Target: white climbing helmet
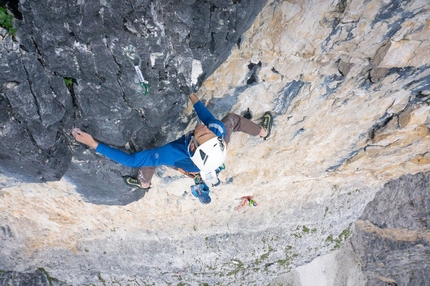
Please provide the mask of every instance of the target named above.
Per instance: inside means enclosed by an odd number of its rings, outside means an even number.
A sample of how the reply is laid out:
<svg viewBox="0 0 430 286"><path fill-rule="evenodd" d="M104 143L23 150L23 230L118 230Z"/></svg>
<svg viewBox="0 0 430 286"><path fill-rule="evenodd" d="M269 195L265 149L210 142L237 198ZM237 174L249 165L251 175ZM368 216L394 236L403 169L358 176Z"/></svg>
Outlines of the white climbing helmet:
<svg viewBox="0 0 430 286"><path fill-rule="evenodd" d="M224 163L226 156L226 147L225 143L221 137L215 137L211 139L198 146L194 153L190 158L199 169L204 172L210 172L215 170Z"/></svg>

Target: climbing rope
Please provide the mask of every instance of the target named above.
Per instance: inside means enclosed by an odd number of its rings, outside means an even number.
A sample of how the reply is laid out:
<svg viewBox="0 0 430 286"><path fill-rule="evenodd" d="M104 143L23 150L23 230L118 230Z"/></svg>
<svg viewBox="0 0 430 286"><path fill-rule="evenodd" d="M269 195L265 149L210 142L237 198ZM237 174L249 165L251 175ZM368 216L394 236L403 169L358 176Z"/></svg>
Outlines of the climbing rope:
<svg viewBox="0 0 430 286"><path fill-rule="evenodd" d="M250 207L256 207L258 206L257 202L253 199L253 196L244 196L240 198L241 202L240 203L236 208L235 206L235 210L238 211L242 208L248 203Z"/></svg>
<svg viewBox="0 0 430 286"><path fill-rule="evenodd" d="M144 79L143 75L140 69L141 62L141 58L140 57L136 52L136 48L132 45L128 45L123 49L124 53L125 56L129 59L135 70L141 86L143 90L143 94L146 95L148 94L149 90L148 82Z"/></svg>

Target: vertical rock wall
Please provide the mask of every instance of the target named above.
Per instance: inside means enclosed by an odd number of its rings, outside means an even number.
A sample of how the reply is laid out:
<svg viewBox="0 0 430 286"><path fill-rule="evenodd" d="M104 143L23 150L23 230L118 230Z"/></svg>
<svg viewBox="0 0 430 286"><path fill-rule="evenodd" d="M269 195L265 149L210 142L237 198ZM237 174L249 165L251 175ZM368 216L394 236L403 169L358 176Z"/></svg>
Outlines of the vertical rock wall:
<svg viewBox="0 0 430 286"><path fill-rule="evenodd" d="M185 127L188 118L180 115L189 94L200 86L203 81L225 60L244 31L248 29L266 1L262 0L238 1L189 1L185 3L176 1L125 1L117 2L95 1L78 1L70 2L52 1L23 1L16 6L14 26L18 29L13 37L8 35L6 30L1 30L0 57L0 101L2 130L0 144L0 171L21 181L38 182L58 180L66 175L88 202L103 204L126 204L141 198L143 193L130 194L128 189L124 187L121 176L129 174L128 170L85 151L84 147L74 141L70 133L73 127L79 127L89 132L99 140L127 151L134 151L152 147L164 143L168 133L175 133ZM139 83L134 66L138 66L149 86L149 94L143 95L144 90ZM7 1L15 8L16 1Z"/></svg>
<svg viewBox="0 0 430 286"><path fill-rule="evenodd" d="M369 284L374 285L385 285L389 283L399 285L425 285L429 283L428 274L430 270L430 231L428 223L430 219L430 207L429 180L430 172L413 175L408 175L392 181L385 185L372 202L368 204L361 217L356 223L356 232L352 238L352 242L355 250L363 264L364 272L368 278Z"/></svg>
<svg viewBox="0 0 430 286"><path fill-rule="evenodd" d="M376 193L375 197L365 208L362 215L352 226L353 232L348 242L329 254L321 256L306 265L298 267L293 271L274 280L270 285L289 285L293 286L320 285L428 285L428 274L430 270L429 231L428 222L430 214L429 180L430 172L406 175L385 184L383 188Z"/></svg>
<svg viewBox="0 0 430 286"><path fill-rule="evenodd" d="M403 283L385 264L407 270L400 259L393 265L384 262L380 249L386 245L395 247L385 257L399 258L405 245L383 236L398 226L387 212L379 213L383 201L377 194L384 193L401 205L411 197L414 205L425 199L426 173L429 168L429 98L430 92L429 21L430 5L427 1L287 1L268 2L227 60L204 83L197 93L219 118L230 112L240 113L248 108L252 110L256 123L266 110L271 110L276 118L271 138L267 140L236 133L229 146L227 168L221 173L222 185L211 189L212 204L202 205L188 192L192 181L171 170L159 168L151 190L144 198L124 206L94 205L84 201L71 184L64 181L40 184L21 184L2 179L0 224L3 228L1 269L23 273L42 268L52 277L74 285L116 283L123 285L156 284L260 285L278 281L298 266L307 264L316 258L340 249L345 241L351 238L369 281L383 281L373 275ZM424 234L416 230L423 225L413 216L403 215L402 223L413 225L410 266L424 257L415 250L426 246ZM260 206L234 211L243 195L253 195ZM190 106L182 110L181 117L191 120L185 131L196 126ZM404 198L389 195L404 192L385 184L402 185L407 180L407 194ZM420 269L411 281L421 282L425 271ZM370 258L366 253L380 255L383 266ZM172 132L167 139L179 136L181 132ZM369 228L361 222L367 220L372 224ZM401 207L408 213L411 207ZM375 237L370 242L364 237Z"/></svg>

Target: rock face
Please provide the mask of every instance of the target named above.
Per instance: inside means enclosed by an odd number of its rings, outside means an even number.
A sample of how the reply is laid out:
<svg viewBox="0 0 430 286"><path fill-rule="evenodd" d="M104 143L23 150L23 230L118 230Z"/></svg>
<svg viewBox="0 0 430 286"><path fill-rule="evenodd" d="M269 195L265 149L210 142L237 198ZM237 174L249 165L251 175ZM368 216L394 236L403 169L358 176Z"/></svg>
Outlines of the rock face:
<svg viewBox="0 0 430 286"><path fill-rule="evenodd" d="M348 242L332 253L319 257L307 265L298 267L293 271L274 280L271 285L289 285L293 286L320 285L429 285L428 279L430 255L430 230L428 224L430 213L430 198L429 194L430 182L430 172L406 175L387 183L381 190L376 193L375 197L365 208L362 216L352 225L353 233Z"/></svg>
<svg viewBox="0 0 430 286"><path fill-rule="evenodd" d="M385 285L389 283L396 285L428 285L429 281L428 276L430 269L430 231L429 227L430 215L430 173L408 175L388 183L384 187L368 205L360 218L356 223L356 231L352 238L352 242L355 250L363 264L364 271L370 285Z"/></svg>
<svg viewBox="0 0 430 286"><path fill-rule="evenodd" d="M5 37L1 43L0 105L2 112L0 120L3 127L0 147L1 171L26 182L41 182L61 179L65 174L87 201L102 204L125 204L140 199L143 194L131 194L124 186L120 174L128 174L128 170L84 152L85 148L74 143L69 133L73 127L83 128L103 142L131 150L140 150L164 143L168 133L183 129L188 118L179 116L189 95L224 61L265 4L263 0L244 1L190 1L183 3L176 1L122 1L115 3L84 1L69 4L62 1L23 1L15 11L17 32L15 38ZM138 66L149 83L149 93L144 96L133 66Z"/></svg>
<svg viewBox="0 0 430 286"><path fill-rule="evenodd" d="M168 67L154 55L154 64L178 70L165 88L153 73L151 60L141 68L150 84L159 83L160 93L143 97L132 67L123 56L117 30L97 29L77 25L88 36L69 47L77 52L76 57L57 60L59 83L71 101L64 110L72 118L56 138L64 140L71 157L65 180L42 183L24 183L6 176L0 176L1 269L12 275L30 275L54 278L67 284L120 285L275 285L283 282L300 283L301 275L313 272L297 266L324 265L341 258L348 263L361 260L363 273L356 273L357 283L391 283L419 285L427 278L427 246L428 191L430 106L429 3L425 0L396 1L272 1L267 3L248 30L241 37L239 31L227 60L204 53L208 47L197 44L185 61L179 43L184 30L176 28L177 41L160 34L160 40L168 46L160 52L145 41L145 33L162 30L156 23L171 21L156 7L166 7L175 1L140 6L130 2L134 9L124 7L118 14L140 8L151 15L147 23L123 17L124 33L153 53L169 51L163 57L171 61ZM196 120L191 107L185 105L185 96L172 95L171 89L183 90L183 95L198 86L198 94L218 118L230 112L241 113L250 107L256 121L269 109L276 116L271 138L266 141L243 134L234 134L228 149L227 168L220 174L222 185L211 189L212 204L202 205L188 191L193 181L168 168L158 168L151 191L141 199L138 192L121 190L119 175L134 171L123 168L71 141L69 133L72 124L84 127L102 141L117 146L142 149L172 139L195 127ZM2 113L2 136L9 130L22 130L5 136L0 145L22 143L22 147L4 150L19 150L42 165L45 148L38 152L26 148L54 138L48 135L24 140L27 130L9 128L21 122L21 113L12 111L9 95L24 88L20 81L12 80L15 69L9 68L10 75L2 87L2 103L11 112ZM78 1L76 7L81 19L95 19L94 27L107 21L111 5L103 1L96 5ZM47 36L36 45L17 32L19 44L6 37L2 45L25 56L34 53L47 54L42 45L50 46ZM40 72L29 73L30 81L54 81L41 57ZM98 59L98 49L111 52L119 63L113 76L109 67L116 61ZM234 210L244 195L253 195L259 206ZM77 69L81 74L61 73L67 59L75 67L90 66L92 71ZM13 161L18 151L2 156L2 167L11 171ZM25 10L35 18L39 15L27 0L20 9L25 23ZM345 271L331 280L341 285L350 281ZM46 122L54 122L58 112L46 113L39 112ZM110 102L95 113L90 107L97 102ZM186 18L177 5L171 14L179 19ZM64 33L72 37L78 37L70 22ZM154 119L158 113L172 115L159 124ZM113 186L102 191L97 180L106 180ZM73 79L73 90L65 88L64 77ZM36 104L21 104L29 114ZM146 141L145 132L152 132L154 140ZM243 1L234 1L233 5L252 5ZM91 74L87 82L82 82L83 74ZM246 18L242 12L236 10L238 19ZM61 173L60 164L50 169ZM61 55L61 51L53 49L51 55ZM344 255L345 240L350 247ZM56 35L56 43L64 40ZM50 86L42 83L38 89ZM85 5L100 7L93 10Z"/></svg>
<svg viewBox="0 0 430 286"><path fill-rule="evenodd" d="M49 276L50 275L42 268L30 273L22 273L10 271L5 271L0 272L0 285L24 285L41 286L48 285L65 286L69 284L67 284Z"/></svg>

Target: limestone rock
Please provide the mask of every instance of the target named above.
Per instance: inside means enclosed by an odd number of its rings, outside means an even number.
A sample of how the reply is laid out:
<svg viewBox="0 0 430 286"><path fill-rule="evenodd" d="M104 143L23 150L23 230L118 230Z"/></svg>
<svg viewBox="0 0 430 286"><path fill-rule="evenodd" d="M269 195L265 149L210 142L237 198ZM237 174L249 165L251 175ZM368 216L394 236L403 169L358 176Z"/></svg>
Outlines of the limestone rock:
<svg viewBox="0 0 430 286"><path fill-rule="evenodd" d="M158 168L151 191L138 201L141 194L118 193L113 182L101 204L92 204L87 201L100 202L103 193L90 191L81 195L82 184L92 184L85 177L118 180L119 175L131 171L118 166L72 142L65 131L63 139L70 142L72 164L68 167L78 188L66 180L36 184L28 184L1 176L0 222L2 246L0 268L15 273L34 273L35 269L42 268L52 277L69 284L167 285L171 284L204 285L262 285L269 284L324 255L331 255L350 240L363 262L363 277L373 283L403 283L407 276L419 285L427 276L423 264L413 276L409 270L419 262L426 260L427 235L419 218L428 214L424 202L430 159L428 152L430 145L430 72L428 60L430 3L424 0L396 1L288 1L272 0L267 3L250 28L240 37L226 61L199 47L210 38L206 32L213 25L199 18L198 28L189 35L201 34L188 48L178 45L161 51L144 40L146 36L156 39L154 31L174 36L168 43L174 45L187 37L183 25L176 26L174 35L156 25L163 22L157 9L176 2L158 2L153 11L138 5L120 6L136 17L125 17L126 34L144 47L153 49L148 65L164 66L158 52L171 60L163 69L176 76L163 90L164 96L149 96L136 103L140 91L130 65L121 65L121 73L112 75L106 70L116 65L112 58L101 62L110 51L106 46L105 40L117 60L121 59L121 41L109 42L120 33L116 30L93 29L110 19L109 5L103 1L84 9L88 3L80 1L70 15L79 19L95 19L94 25L77 26L80 41L55 62L54 38L36 38L41 54L50 53L58 70L60 81L48 72L42 81L60 84L62 77L69 76L77 80L73 85L74 101L67 101L67 88L61 97L63 109L42 97L40 106L50 106L57 114L39 113L44 124L54 122L62 112L76 118L100 139L114 145L125 145L135 134L138 148L172 139L194 128L196 120L184 99L172 95L183 87L186 94L197 80L198 94L218 118L232 112L241 113L250 107L256 123L266 110L271 110L276 118L271 137L267 140L235 133L229 145L225 171L221 172L221 186L211 189L212 204L202 205L190 193L191 180L170 169ZM24 67L45 71L35 46L29 39L23 44L32 56L20 66L14 53L9 63L22 68L9 68L7 74L26 77ZM21 107L20 112L31 118L39 116L31 102L36 99L25 94L14 103ZM2 113L2 122L7 122L14 138L25 138L25 130L20 129L9 108L9 113ZM10 82L2 84L2 93L19 94L30 85L27 80L22 84ZM241 197L252 194L259 206L234 211ZM169 15L181 23L193 15L174 6ZM158 17L145 23L131 7ZM109 100L110 105L100 105L97 110L75 102L98 102ZM162 84L165 74L147 72L146 78ZM157 125L156 114L171 113L172 119ZM200 70L194 52L201 55L203 78L191 74ZM52 136L45 135L33 140L48 145L52 144ZM160 140L147 141L143 134L148 130ZM65 27L64 37L56 37L55 42L68 40L69 30ZM109 90L120 91L121 98L107 96ZM132 109L126 102L135 102L144 113ZM22 151L34 141L21 139ZM367 253L378 255L382 264L375 263ZM134 118L143 116L144 124L134 125ZM394 199L401 210L387 208ZM400 278L388 267L409 275ZM228 5L249 5L244 1L234 1ZM407 250L411 250L405 261L399 258ZM61 69L71 65L69 73L60 73ZM247 16L237 10L237 20ZM127 129L116 128L118 120ZM215 22L229 24L220 17ZM338 281L346 281L345 271ZM202 59L211 58L212 65ZM3 100L2 107L11 105ZM1 139L0 144L12 144ZM70 127L76 121L67 121Z"/></svg>
<svg viewBox="0 0 430 286"><path fill-rule="evenodd" d="M428 281L428 273L430 269L428 262L430 258L430 231L428 223L430 219L430 204L429 187L430 172L413 175L407 175L387 183L384 187L368 205L360 218L356 223L356 232L352 239L353 246L363 264L363 269L371 285L386 285L383 283L393 283L399 285L426 285Z"/></svg>

